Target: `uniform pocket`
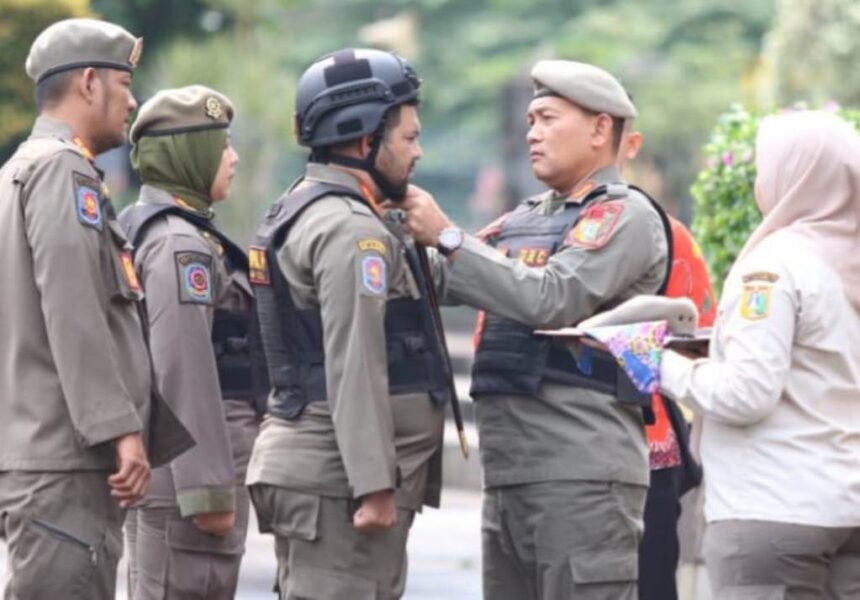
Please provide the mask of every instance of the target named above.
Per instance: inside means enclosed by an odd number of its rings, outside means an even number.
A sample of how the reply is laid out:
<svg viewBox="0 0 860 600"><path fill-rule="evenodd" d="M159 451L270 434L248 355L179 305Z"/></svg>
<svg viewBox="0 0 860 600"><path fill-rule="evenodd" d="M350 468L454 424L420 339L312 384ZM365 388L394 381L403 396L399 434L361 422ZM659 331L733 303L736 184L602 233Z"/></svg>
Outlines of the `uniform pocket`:
<svg viewBox="0 0 860 600"><path fill-rule="evenodd" d="M319 496L276 487L273 495L271 528L276 535L310 541L316 540L318 536L318 522L321 500Z"/></svg>
<svg viewBox="0 0 860 600"><path fill-rule="evenodd" d="M37 600L59 598L78 599L91 598L95 579L98 571L115 573L117 563L121 554L121 544L119 537L108 532L102 523L98 522L75 510L67 509L49 518L32 516L24 518L20 537L16 544L14 555L10 558L14 576L10 585L14 591L13 596Z"/></svg>
<svg viewBox="0 0 860 600"><path fill-rule="evenodd" d="M203 552L222 555L233 555L242 554L244 547L244 535L245 527L241 526L237 514L237 523L226 536L218 536L203 531L196 526L191 518L186 519L180 518L171 518L167 524L166 540L170 548L191 552Z"/></svg>
<svg viewBox="0 0 860 600"><path fill-rule="evenodd" d="M602 584L620 582L631 582L638 580L638 559L635 553L621 556L616 553L597 552L597 553L579 552L569 557L569 564L573 580L576 584Z"/></svg>
<svg viewBox="0 0 860 600"><path fill-rule="evenodd" d="M290 571L287 585L286 600L375 600L377 587L375 581L345 572L306 566L302 566Z"/></svg>

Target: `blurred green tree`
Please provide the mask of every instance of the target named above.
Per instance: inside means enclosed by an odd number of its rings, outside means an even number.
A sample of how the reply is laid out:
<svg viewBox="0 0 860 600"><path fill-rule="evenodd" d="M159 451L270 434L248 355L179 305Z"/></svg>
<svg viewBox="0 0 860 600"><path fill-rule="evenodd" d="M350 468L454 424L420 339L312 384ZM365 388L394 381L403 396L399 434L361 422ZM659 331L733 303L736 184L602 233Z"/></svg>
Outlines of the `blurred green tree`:
<svg viewBox="0 0 860 600"><path fill-rule="evenodd" d="M0 164L4 163L27 134L35 117L35 106L33 98L33 83L26 74L24 66L31 44L40 31L55 21L65 18L87 16L89 9L89 0L0 0Z"/></svg>

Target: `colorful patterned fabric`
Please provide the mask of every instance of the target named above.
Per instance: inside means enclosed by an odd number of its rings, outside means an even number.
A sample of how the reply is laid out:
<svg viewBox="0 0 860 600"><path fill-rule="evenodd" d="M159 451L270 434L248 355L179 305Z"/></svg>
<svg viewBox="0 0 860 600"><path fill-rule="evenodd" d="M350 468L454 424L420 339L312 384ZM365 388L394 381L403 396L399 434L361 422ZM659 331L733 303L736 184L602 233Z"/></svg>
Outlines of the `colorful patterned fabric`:
<svg viewBox="0 0 860 600"><path fill-rule="evenodd" d="M653 321L626 325L589 328L585 333L594 339L604 344L613 355L639 391L648 394L658 392L660 368L664 342L667 331L667 321Z"/></svg>

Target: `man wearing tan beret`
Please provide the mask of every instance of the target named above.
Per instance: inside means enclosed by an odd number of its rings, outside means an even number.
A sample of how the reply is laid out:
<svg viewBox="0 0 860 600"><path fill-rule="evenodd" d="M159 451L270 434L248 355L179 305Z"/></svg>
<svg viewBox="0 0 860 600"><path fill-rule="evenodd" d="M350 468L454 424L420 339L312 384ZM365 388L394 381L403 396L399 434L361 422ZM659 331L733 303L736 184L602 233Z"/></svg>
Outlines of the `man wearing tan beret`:
<svg viewBox="0 0 860 600"><path fill-rule="evenodd" d="M534 175L550 189L524 202L475 237L464 234L444 215L427 192L412 186L405 201L406 223L418 242L436 247L437 285L446 302L467 304L485 311L472 377L485 487L482 528L484 597L496 600L555 600L560 598L627 600L637 599L637 548L643 532L642 519L649 474L644 422L651 398L635 391L612 357L597 350L576 360L567 349L533 331L572 325L635 295L662 293L671 263L665 217L647 197L623 183L615 165L625 122L636 117L636 110L620 83L602 68L572 61L548 60L537 63L531 72L535 91L527 116L530 126L527 138Z"/></svg>
<svg viewBox="0 0 860 600"><path fill-rule="evenodd" d="M138 306L143 294L131 263L130 246L119 227L93 156L124 143L128 121L136 103L130 92L131 76L141 55L141 42L119 26L86 18L61 21L47 28L35 39L26 62L27 73L36 83L37 119L31 135L0 170L0 355L0 536L8 542L10 572L5 600L63 599L112 600L115 594L116 566L121 553L124 509L146 494L151 467L167 462L194 443L170 411L151 394L151 368Z"/></svg>
<svg viewBox="0 0 860 600"><path fill-rule="evenodd" d="M166 466L154 470L149 493L126 523L130 549L131 591L134 600L188 599L231 600L235 595L247 528L250 500L243 479L269 389L244 251L229 239L218 226L212 205L227 199L238 161L228 129L234 114L232 102L218 91L199 85L161 91L144 103L131 129L132 164L143 184L138 202L124 210L118 218L135 247L134 265L146 293L152 355L158 388L197 441L196 446Z"/></svg>

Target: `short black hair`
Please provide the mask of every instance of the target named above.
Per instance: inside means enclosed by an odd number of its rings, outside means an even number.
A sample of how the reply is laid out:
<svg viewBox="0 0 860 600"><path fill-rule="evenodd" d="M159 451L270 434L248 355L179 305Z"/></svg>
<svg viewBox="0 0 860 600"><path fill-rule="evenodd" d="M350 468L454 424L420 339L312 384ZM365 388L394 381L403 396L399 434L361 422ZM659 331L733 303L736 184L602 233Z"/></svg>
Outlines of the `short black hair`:
<svg viewBox="0 0 860 600"><path fill-rule="evenodd" d="M35 100L36 106L39 111L52 107L59 103L65 96L68 91L75 76L84 69L71 69L73 70L62 71L49 76L37 83L35 90Z"/></svg>
<svg viewBox="0 0 860 600"><path fill-rule="evenodd" d="M63 99L70 89L73 79L87 67L80 68L67 70L58 72L47 77L37 83L35 90L35 101L37 109L39 112L57 105ZM108 68L95 68L96 75L104 81L107 75Z"/></svg>

